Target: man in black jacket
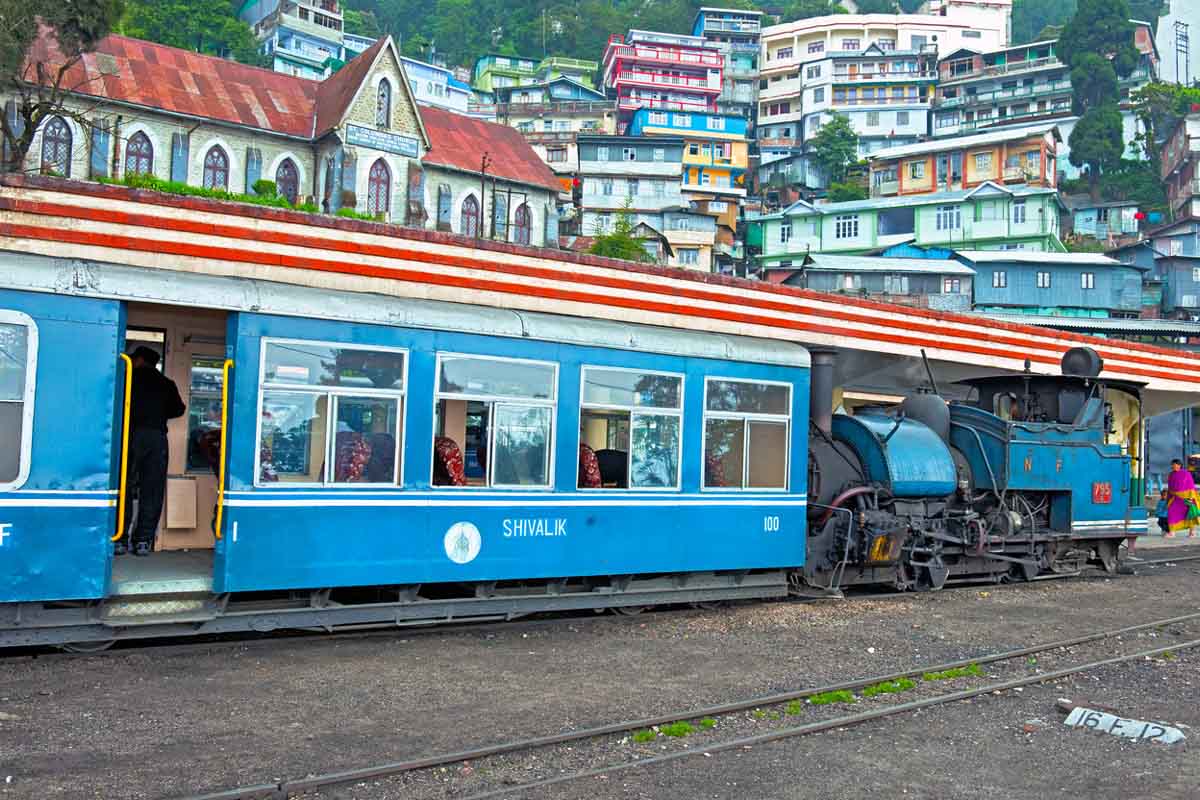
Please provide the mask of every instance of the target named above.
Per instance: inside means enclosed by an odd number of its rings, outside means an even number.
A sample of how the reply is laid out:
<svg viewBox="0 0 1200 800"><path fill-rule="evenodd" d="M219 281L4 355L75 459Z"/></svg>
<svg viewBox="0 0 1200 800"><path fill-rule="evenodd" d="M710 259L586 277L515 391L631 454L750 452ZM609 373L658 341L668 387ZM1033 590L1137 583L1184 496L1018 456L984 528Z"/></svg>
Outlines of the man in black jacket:
<svg viewBox="0 0 1200 800"><path fill-rule="evenodd" d="M129 551L127 539L131 537L134 556L147 556L153 551L156 532L163 506L168 465L167 420L182 416L185 408L175 383L156 369L159 358L158 352L141 345L130 355L133 363L130 410L130 447L128 467L127 499L136 487L138 498L138 514L130 536L122 535L115 545L115 554L120 555ZM127 504L127 525L129 521Z"/></svg>

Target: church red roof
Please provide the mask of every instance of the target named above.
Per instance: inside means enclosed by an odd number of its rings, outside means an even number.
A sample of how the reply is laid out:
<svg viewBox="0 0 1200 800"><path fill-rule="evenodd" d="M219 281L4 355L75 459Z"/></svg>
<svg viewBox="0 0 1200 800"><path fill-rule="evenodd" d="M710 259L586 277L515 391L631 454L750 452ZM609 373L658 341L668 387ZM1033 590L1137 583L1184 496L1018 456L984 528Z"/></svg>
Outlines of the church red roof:
<svg viewBox="0 0 1200 800"><path fill-rule="evenodd" d="M308 140L318 139L340 123L389 38L384 37L322 82L293 76L168 46L111 34L71 67L62 86L82 95L277 133ZM490 158L487 174L558 191L559 181L516 129L433 108L417 107L432 145L421 161L478 173L484 151ZM62 62L54 38L44 34L33 43L28 62Z"/></svg>
<svg viewBox="0 0 1200 800"><path fill-rule="evenodd" d="M483 156L487 154L489 161L486 171L487 175L540 186L558 192L561 188L557 177L515 128L485 121L439 108L422 106L419 110L429 137L431 149L425 155L422 162L476 173L480 173Z"/></svg>
<svg viewBox="0 0 1200 800"><path fill-rule="evenodd" d="M265 130L307 139L314 137L314 111L318 94L319 82L176 48L112 34L101 41L95 51L85 54L68 72L62 86L79 94ZM34 41L29 61L61 62L56 42L47 35Z"/></svg>

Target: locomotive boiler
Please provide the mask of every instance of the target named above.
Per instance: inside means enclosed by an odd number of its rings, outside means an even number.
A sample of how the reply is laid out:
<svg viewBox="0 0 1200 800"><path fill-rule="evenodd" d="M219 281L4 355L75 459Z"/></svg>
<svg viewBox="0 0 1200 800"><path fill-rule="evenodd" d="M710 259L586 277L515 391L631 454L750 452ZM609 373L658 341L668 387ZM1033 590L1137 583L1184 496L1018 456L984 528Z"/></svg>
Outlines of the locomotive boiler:
<svg viewBox="0 0 1200 800"><path fill-rule="evenodd" d="M1040 376L1029 373L975 379L958 384L966 399L948 403L940 396L931 372L928 388L909 395L896 407L859 409L852 415L833 412L833 353L812 353L808 547L801 582L809 588L829 591L856 584L887 584L900 589L938 589L950 582L1024 579L1076 573L1091 562L1114 571L1121 539L1146 532L1139 452L1142 427L1139 384L1101 379L1102 361L1093 350L1077 347L1063 356L1061 376Z"/></svg>

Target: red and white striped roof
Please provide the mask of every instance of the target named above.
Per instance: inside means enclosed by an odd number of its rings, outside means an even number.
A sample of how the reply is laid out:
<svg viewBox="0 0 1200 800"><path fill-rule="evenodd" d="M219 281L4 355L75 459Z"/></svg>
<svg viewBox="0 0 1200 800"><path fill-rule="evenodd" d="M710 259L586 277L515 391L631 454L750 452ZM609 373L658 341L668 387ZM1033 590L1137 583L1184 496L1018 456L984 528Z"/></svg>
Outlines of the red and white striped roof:
<svg viewBox="0 0 1200 800"><path fill-rule="evenodd" d="M471 240L451 234L50 178L9 176L0 181L0 250L149 268L255 278L312 287L448 301L778 339L837 349L843 356L839 374L846 385L864 389L902 391L923 380L918 356L926 349L940 380L1022 369L1027 358L1034 373L1057 374L1062 353L1084 343L1097 349L1105 360L1105 376L1147 383L1147 409L1157 411L1200 404L1200 355L1164 347L1101 339L971 316L907 307L677 269L651 267L572 253Z"/></svg>

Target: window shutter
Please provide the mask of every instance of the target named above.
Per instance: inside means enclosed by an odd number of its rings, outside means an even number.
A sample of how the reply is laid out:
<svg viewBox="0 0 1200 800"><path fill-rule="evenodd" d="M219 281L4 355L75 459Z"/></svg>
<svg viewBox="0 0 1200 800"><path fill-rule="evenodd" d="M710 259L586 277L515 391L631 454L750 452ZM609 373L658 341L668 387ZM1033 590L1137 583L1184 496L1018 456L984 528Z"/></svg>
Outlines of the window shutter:
<svg viewBox="0 0 1200 800"><path fill-rule="evenodd" d="M557 247L559 236L559 217L555 206L547 205L545 209L545 236L542 246L551 247ZM539 244L535 241L530 243L536 245Z"/></svg>
<svg viewBox="0 0 1200 800"><path fill-rule="evenodd" d="M254 193L253 186L262 176L262 158L260 149L252 148L247 148L246 155L245 180L245 193L249 195Z"/></svg>
<svg viewBox="0 0 1200 800"><path fill-rule="evenodd" d="M170 179L179 183L186 183L188 178L188 162L189 138L187 134L176 133L172 135Z"/></svg>
<svg viewBox="0 0 1200 800"><path fill-rule="evenodd" d="M498 193L500 191L493 189L493 237L503 240L507 240L508 206L506 195Z"/></svg>
<svg viewBox="0 0 1200 800"><path fill-rule="evenodd" d="M447 184L442 184L438 186L437 212L436 229L442 231L451 231L452 227L452 192L451 187Z"/></svg>
<svg viewBox="0 0 1200 800"><path fill-rule="evenodd" d="M337 180L341 190L338 194L338 207L357 208L356 184L357 176L356 156L343 152L340 157L341 170Z"/></svg>
<svg viewBox="0 0 1200 800"><path fill-rule="evenodd" d="M10 129L15 137L19 138L24 133L24 120L19 113L16 100L9 100L5 105L4 112ZM13 157L13 153L6 138L3 144L3 158L6 163Z"/></svg>
<svg viewBox="0 0 1200 800"><path fill-rule="evenodd" d="M107 178L108 172L111 135L104 122L97 121L91 126L90 147L89 172L90 178Z"/></svg>

